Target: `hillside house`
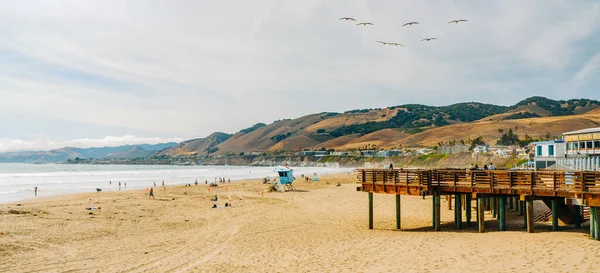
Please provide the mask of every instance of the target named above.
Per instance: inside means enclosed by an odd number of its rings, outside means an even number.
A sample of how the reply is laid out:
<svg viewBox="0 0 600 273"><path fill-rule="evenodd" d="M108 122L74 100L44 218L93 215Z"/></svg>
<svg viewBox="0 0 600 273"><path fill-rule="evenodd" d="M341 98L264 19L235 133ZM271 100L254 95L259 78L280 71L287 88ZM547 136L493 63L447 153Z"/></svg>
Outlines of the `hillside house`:
<svg viewBox="0 0 600 273"><path fill-rule="evenodd" d="M360 151L361 155L361 156L366 157L375 157L378 151L374 150L362 150Z"/></svg>
<svg viewBox="0 0 600 273"><path fill-rule="evenodd" d="M477 145L473 148L473 152L476 153L485 153L489 152L488 146L486 145Z"/></svg>
<svg viewBox="0 0 600 273"><path fill-rule="evenodd" d="M441 154L451 154L464 153L468 153L469 151L469 146L465 145L455 145L453 146L440 146L438 149L438 153Z"/></svg>
<svg viewBox="0 0 600 273"><path fill-rule="evenodd" d="M388 158L389 157L395 156L399 156L403 153L399 150L383 150L376 153L376 157Z"/></svg>
<svg viewBox="0 0 600 273"><path fill-rule="evenodd" d="M299 151L301 152L297 152L296 155L303 156L324 156L329 155L329 152L327 151Z"/></svg>

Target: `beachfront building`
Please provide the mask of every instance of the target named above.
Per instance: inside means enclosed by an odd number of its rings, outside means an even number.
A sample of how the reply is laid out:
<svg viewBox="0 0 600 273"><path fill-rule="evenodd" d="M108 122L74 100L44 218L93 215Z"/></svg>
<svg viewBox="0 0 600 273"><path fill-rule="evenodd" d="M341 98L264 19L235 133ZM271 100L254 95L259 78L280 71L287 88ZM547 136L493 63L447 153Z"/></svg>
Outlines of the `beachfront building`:
<svg viewBox="0 0 600 273"><path fill-rule="evenodd" d="M469 146L462 144L461 145L447 146L440 146L438 149L438 153L441 154L450 154L465 153L469 153Z"/></svg>
<svg viewBox="0 0 600 273"><path fill-rule="evenodd" d="M532 145L534 153L534 168L539 169L548 168L556 165L557 161L565 158L565 142L562 140L555 140L553 141L549 141L533 142Z"/></svg>
<svg viewBox="0 0 600 273"><path fill-rule="evenodd" d="M303 156L311 156L320 157L324 156L329 155L329 152L327 151L299 151L301 152L297 152L296 155Z"/></svg>
<svg viewBox="0 0 600 273"><path fill-rule="evenodd" d="M361 150L360 152L361 156L366 157L372 157L376 156L376 155L378 151L376 150Z"/></svg>
<svg viewBox="0 0 600 273"><path fill-rule="evenodd" d="M399 156L403 153L401 151L397 150L384 150L377 152L375 156L378 157L386 158L394 156Z"/></svg>
<svg viewBox="0 0 600 273"><path fill-rule="evenodd" d="M489 152L488 147L487 145L477 145L473 148L473 152L476 153L485 153Z"/></svg>
<svg viewBox="0 0 600 273"><path fill-rule="evenodd" d="M557 161L555 169L579 170L596 171L600 170L599 166L600 164L600 127L597 127L563 133L563 139L565 143L565 156Z"/></svg>

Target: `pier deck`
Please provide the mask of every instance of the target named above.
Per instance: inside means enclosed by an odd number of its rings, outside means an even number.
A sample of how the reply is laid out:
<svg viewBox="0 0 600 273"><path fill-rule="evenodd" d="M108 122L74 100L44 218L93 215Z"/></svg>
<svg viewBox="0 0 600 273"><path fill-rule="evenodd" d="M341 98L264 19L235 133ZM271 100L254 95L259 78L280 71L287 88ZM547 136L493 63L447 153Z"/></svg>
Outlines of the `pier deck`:
<svg viewBox="0 0 600 273"><path fill-rule="evenodd" d="M439 199L441 195L455 196L456 203L455 221L458 229L462 227L462 215L460 211L461 205L468 208L466 214L467 224L470 224L472 197L477 199L476 205L477 221L480 226L480 232L483 232L483 211L491 209L500 221L500 230L505 230L505 217L507 203L512 207L521 207L521 213L525 215L524 208L527 212L525 223L529 232L533 232L533 199L540 199L552 204L553 216L553 228L558 229L557 219L561 216L557 212L565 212L564 206L570 206L574 214L578 214L582 206L589 206L592 214L590 218L591 236L596 239L600 239L600 224L596 223L600 218L600 199L600 172L576 171L572 172L562 171L531 171L509 170L492 170L488 171L453 169L411 170L357 169L357 178L360 185L357 190L369 193L369 227L372 228L372 213L373 193L393 194L397 195L397 225L400 229L400 195L433 196L434 229L439 230ZM580 215L571 215L578 228L582 220Z"/></svg>

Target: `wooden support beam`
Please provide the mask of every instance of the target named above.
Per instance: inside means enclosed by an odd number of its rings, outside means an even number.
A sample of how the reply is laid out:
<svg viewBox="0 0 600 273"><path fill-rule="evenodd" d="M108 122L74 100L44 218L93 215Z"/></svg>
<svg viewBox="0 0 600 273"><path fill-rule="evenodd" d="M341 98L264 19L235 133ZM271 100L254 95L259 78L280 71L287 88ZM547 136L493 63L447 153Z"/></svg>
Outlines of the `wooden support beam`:
<svg viewBox="0 0 600 273"><path fill-rule="evenodd" d="M397 194L396 197L396 215L397 229L400 230L401 228L401 195Z"/></svg>
<svg viewBox="0 0 600 273"><path fill-rule="evenodd" d="M590 216L590 238L595 239L595 232L594 228L595 222L595 207L591 207L589 208Z"/></svg>
<svg viewBox="0 0 600 273"><path fill-rule="evenodd" d="M435 195L433 195L432 198L432 226L435 231L436 212L435 208L436 204Z"/></svg>
<svg viewBox="0 0 600 273"><path fill-rule="evenodd" d="M552 229L553 231L557 231L558 229L558 200L555 198L551 200L552 219Z"/></svg>
<svg viewBox="0 0 600 273"><path fill-rule="evenodd" d="M371 192L368 193L369 203L369 229L373 229L373 193Z"/></svg>
<svg viewBox="0 0 600 273"><path fill-rule="evenodd" d="M593 237L597 240L600 240L600 211L597 206L596 208L595 206L594 215L595 213L594 222L594 227L595 237Z"/></svg>
<svg viewBox="0 0 600 273"><path fill-rule="evenodd" d="M434 216L435 214L434 229L436 231L440 231L441 227L440 228L441 218L441 214L440 216L441 210L440 206L441 204L441 198L439 194L437 194L433 196L434 202Z"/></svg>
<svg viewBox="0 0 600 273"><path fill-rule="evenodd" d="M447 195L446 197L448 204L448 210L452 210L452 195Z"/></svg>
<svg viewBox="0 0 600 273"><path fill-rule="evenodd" d="M466 194L465 197L465 204L466 218L466 222L467 226L469 226L471 225L472 207L471 209L472 201L472 197L470 194Z"/></svg>
<svg viewBox="0 0 600 273"><path fill-rule="evenodd" d="M498 198L499 200L499 230L501 231L505 231L506 229L506 196L502 196Z"/></svg>
<svg viewBox="0 0 600 273"><path fill-rule="evenodd" d="M484 225L485 217L484 212L484 208L485 198L481 197L477 197L477 212L478 210L477 217L478 229L479 233L483 233L485 232Z"/></svg>
<svg viewBox="0 0 600 273"><path fill-rule="evenodd" d="M527 228L527 232L532 233L534 233L534 227L533 198L532 196L527 196L526 199L526 210Z"/></svg>
<svg viewBox="0 0 600 273"><path fill-rule="evenodd" d="M495 197L491 197L491 203L492 209L491 207L492 216L493 218L497 218L497 198Z"/></svg>
<svg viewBox="0 0 600 273"><path fill-rule="evenodd" d="M520 204L519 216L524 216L525 212L525 203L524 201L520 201L519 200Z"/></svg>
<svg viewBox="0 0 600 273"><path fill-rule="evenodd" d="M573 207L574 213L573 211L574 223L576 229L580 229L581 227L581 206L577 205L574 205Z"/></svg>
<svg viewBox="0 0 600 273"><path fill-rule="evenodd" d="M462 216L461 199L461 194L455 194L455 219L456 228L460 230L461 228L462 230Z"/></svg>

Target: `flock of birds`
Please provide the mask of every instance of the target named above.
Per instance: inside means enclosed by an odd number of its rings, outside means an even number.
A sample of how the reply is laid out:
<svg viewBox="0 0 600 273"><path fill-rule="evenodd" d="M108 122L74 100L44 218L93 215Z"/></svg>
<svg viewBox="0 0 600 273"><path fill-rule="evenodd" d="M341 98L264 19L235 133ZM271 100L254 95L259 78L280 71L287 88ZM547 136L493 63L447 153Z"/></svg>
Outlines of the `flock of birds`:
<svg viewBox="0 0 600 273"><path fill-rule="evenodd" d="M404 45L395 42L377 41L375 42L385 45L400 46L404 47ZM453 23L456 24L463 22L467 22L469 20L461 19L456 19L458 20L453 20L446 23L451 24ZM420 40L423 42L428 42L434 40L438 40L438 38L436 37L427 37ZM420 23L416 21L412 21L406 23L402 25L404 27L409 26L421 24ZM360 22L355 25L360 26L370 26L374 25L373 23L369 22ZM351 17L342 17L338 19L340 20L349 21L355 21L357 20Z"/></svg>

